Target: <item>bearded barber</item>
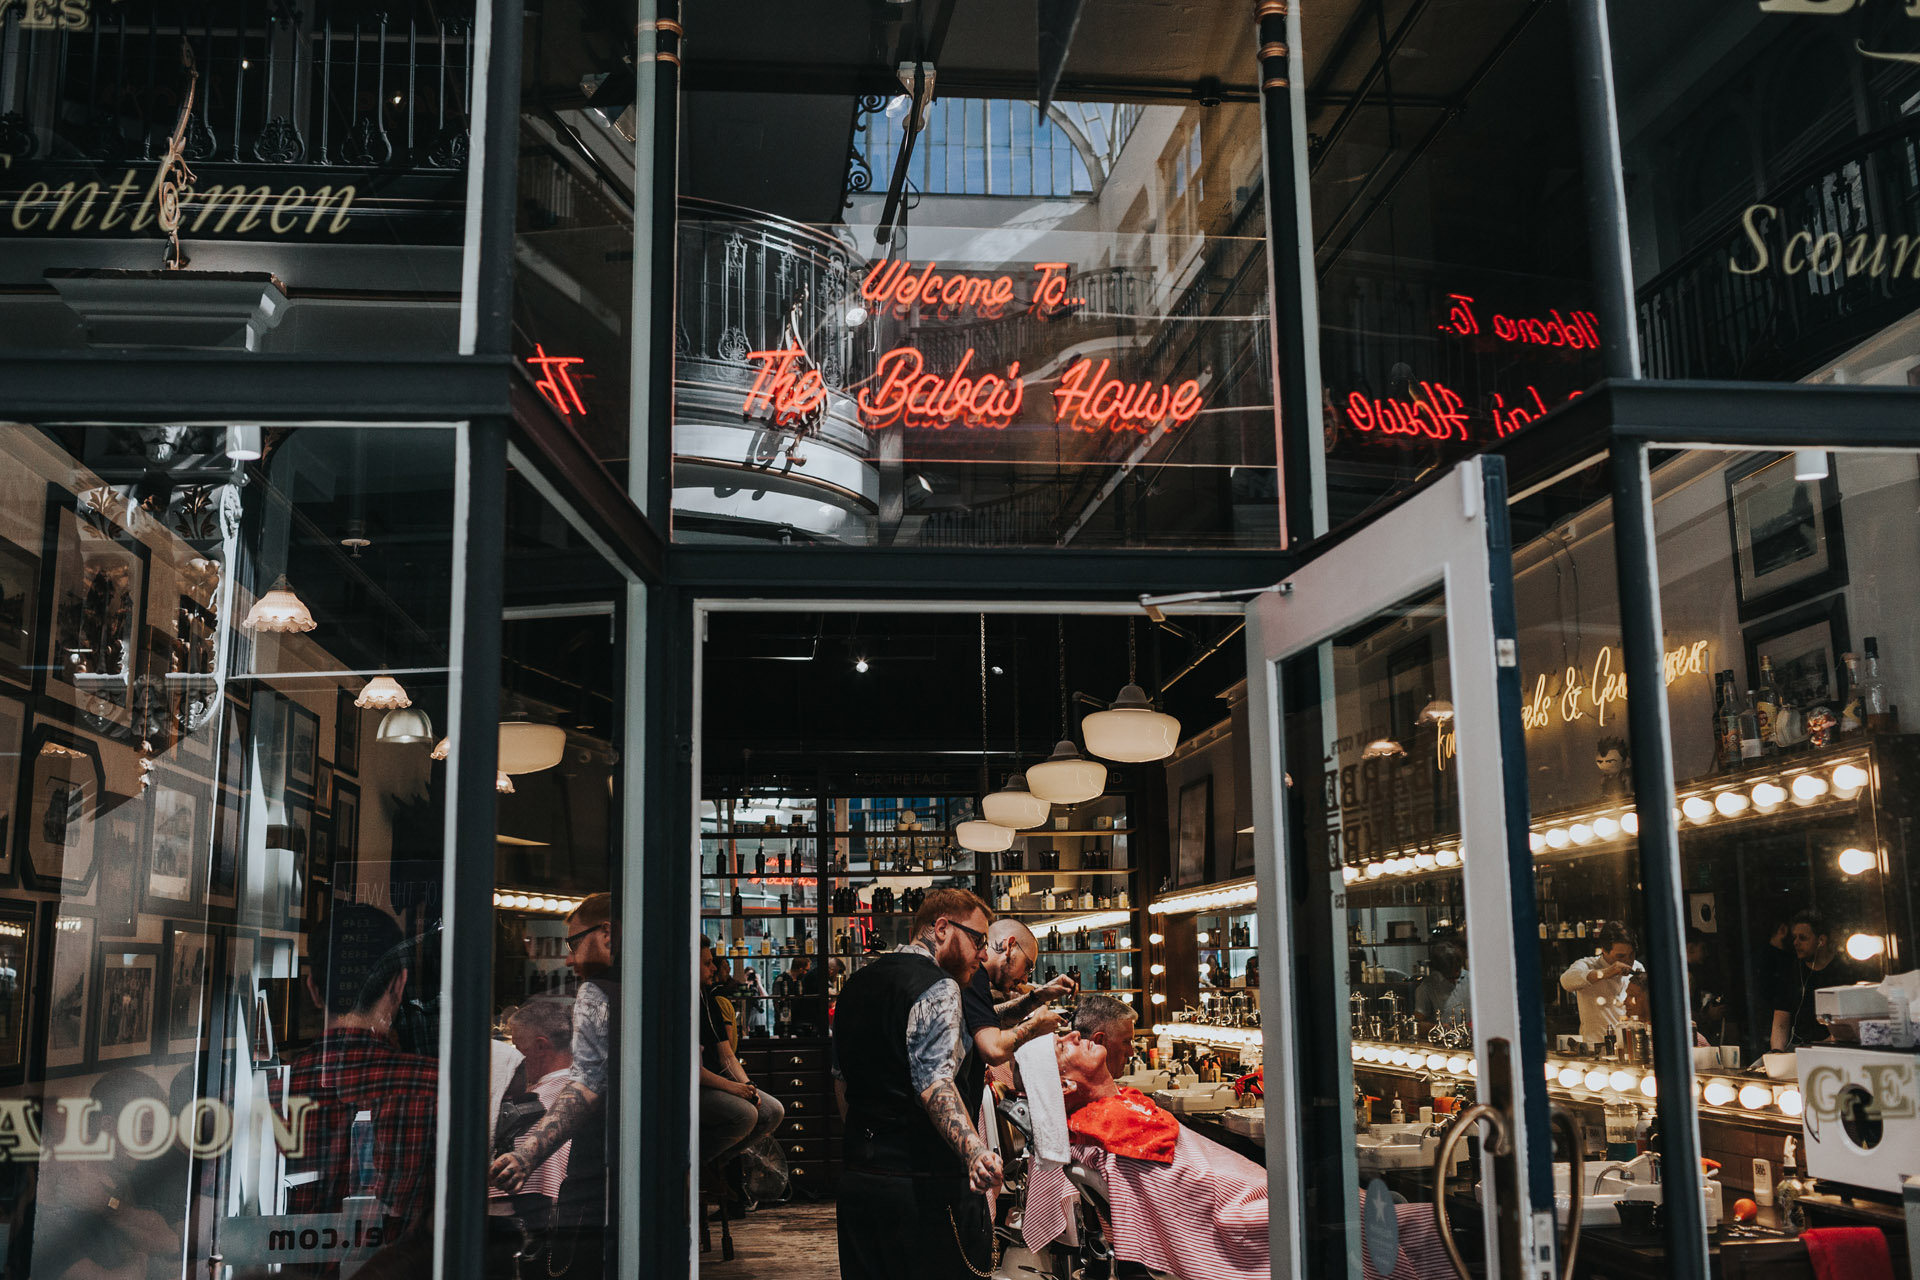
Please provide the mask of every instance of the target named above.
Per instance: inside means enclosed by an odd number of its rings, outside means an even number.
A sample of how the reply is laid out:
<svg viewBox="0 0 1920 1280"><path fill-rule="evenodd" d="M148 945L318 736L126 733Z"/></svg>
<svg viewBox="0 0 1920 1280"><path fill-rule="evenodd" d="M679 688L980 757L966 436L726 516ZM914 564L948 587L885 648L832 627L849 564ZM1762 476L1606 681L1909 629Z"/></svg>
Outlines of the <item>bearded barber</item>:
<svg viewBox="0 0 1920 1280"><path fill-rule="evenodd" d="M848 978L836 1006L833 1029L836 1084L846 1121L845 1160L837 1198L838 1253L842 1280L971 1280L993 1269L993 1239L984 1194L1001 1183L1001 1163L976 1131L955 1080L970 1049L964 1034L961 993L982 964L992 917L984 902L966 889L945 888L929 891L912 922L912 942L872 961Z"/></svg>

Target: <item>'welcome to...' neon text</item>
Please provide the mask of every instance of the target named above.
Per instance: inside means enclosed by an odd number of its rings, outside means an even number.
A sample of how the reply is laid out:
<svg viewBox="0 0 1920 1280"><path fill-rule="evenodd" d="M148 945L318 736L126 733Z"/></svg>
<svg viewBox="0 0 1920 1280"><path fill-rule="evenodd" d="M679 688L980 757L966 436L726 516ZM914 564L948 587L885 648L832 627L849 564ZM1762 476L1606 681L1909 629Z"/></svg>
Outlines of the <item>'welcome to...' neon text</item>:
<svg viewBox="0 0 1920 1280"><path fill-rule="evenodd" d="M876 264L862 280L861 297L873 309L891 308L902 316L917 305L934 311L937 316L950 319L970 311L979 318L989 320L1002 318L1015 299L1016 283L1012 275L986 276L960 272L938 273L938 262L927 262L917 270L911 261L889 259ZM1069 264L1062 262L1035 263L1031 301L1024 310L1044 318L1058 310L1084 305L1085 298L1067 296Z"/></svg>

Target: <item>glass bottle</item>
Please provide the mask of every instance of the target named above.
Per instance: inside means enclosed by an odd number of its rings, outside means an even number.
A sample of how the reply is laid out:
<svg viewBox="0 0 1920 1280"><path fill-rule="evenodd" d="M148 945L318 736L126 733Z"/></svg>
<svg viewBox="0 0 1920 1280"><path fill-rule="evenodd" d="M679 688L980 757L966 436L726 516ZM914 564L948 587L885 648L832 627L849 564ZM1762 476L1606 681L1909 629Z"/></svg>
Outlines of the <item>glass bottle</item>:
<svg viewBox="0 0 1920 1280"><path fill-rule="evenodd" d="M1750 761L1762 756L1762 744L1760 734L1760 723L1753 690L1747 690L1746 700L1739 713L1740 761Z"/></svg>
<svg viewBox="0 0 1920 1280"><path fill-rule="evenodd" d="M1739 711L1735 693L1732 672L1728 670L1716 673L1716 763L1719 769L1726 770L1736 766L1741 758Z"/></svg>
<svg viewBox="0 0 1920 1280"><path fill-rule="evenodd" d="M1797 1175L1794 1138L1790 1136L1785 1141L1783 1150L1782 1175L1774 1191L1774 1202L1784 1228L1796 1237L1808 1227L1808 1218L1802 1198L1810 1189Z"/></svg>
<svg viewBox="0 0 1920 1280"><path fill-rule="evenodd" d="M764 841L760 841L757 847L755 858L755 878L764 878L766 873L766 857L764 849Z"/></svg>
<svg viewBox="0 0 1920 1280"><path fill-rule="evenodd" d="M1759 683L1755 703L1762 753L1770 756L1778 751L1781 726L1781 700L1774 676L1770 657L1763 655L1760 660Z"/></svg>
<svg viewBox="0 0 1920 1280"><path fill-rule="evenodd" d="M1894 732L1897 727L1897 717L1891 704L1889 687L1879 671L1879 658L1876 637L1867 637L1864 642L1865 671L1861 681L1860 698L1866 728L1873 732Z"/></svg>
<svg viewBox="0 0 1920 1280"><path fill-rule="evenodd" d="M731 905L732 913L735 918L741 918L745 915L743 899L736 885L731 896Z"/></svg>
<svg viewBox="0 0 1920 1280"><path fill-rule="evenodd" d="M1858 656L1850 652L1841 655L1846 671L1846 683L1847 691L1840 715L1839 732L1844 735L1858 733L1864 726L1865 720L1862 702L1862 682Z"/></svg>

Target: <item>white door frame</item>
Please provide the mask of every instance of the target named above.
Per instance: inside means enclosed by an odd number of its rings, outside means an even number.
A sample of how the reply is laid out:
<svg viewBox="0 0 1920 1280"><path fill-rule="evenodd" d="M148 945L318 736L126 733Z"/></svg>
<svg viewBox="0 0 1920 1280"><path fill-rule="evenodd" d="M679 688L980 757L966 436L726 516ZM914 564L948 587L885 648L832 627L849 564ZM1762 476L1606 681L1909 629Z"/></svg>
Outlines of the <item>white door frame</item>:
<svg viewBox="0 0 1920 1280"><path fill-rule="evenodd" d="M1517 1114L1512 1116L1517 1188L1528 1189L1526 1115L1544 1117L1544 1107L1527 1106L1527 1092L1545 1098L1538 1069L1526 1071L1520 1002L1538 995L1519 991L1513 947L1532 942L1514 938L1509 816L1498 685L1500 668L1514 666L1511 644L1497 645L1485 467L1476 457L1293 573L1279 588L1254 600L1248 608L1249 746L1252 758L1259 927L1280 957L1299 954L1289 880L1280 862L1289 840L1278 664L1427 589L1443 587L1457 739L1470 748L1457 755L1467 930L1474 943L1470 974L1476 1062L1488 1063L1488 1041L1503 1037L1512 1047ZM1311 1225L1300 1218L1304 1192L1300 1122L1305 1103L1293 1065L1313 1047L1294 1035L1296 1013L1287 982L1263 994L1264 1059L1288 1068L1266 1076L1267 1143L1274 1275L1306 1275L1302 1243ZM1520 1251L1532 1276L1552 1257L1552 1216L1522 1211ZM1482 1203L1489 1275L1499 1277L1497 1206L1489 1193ZM1337 983L1345 983L1345 957L1330 958ZM1527 836L1523 812L1519 816L1518 839Z"/></svg>

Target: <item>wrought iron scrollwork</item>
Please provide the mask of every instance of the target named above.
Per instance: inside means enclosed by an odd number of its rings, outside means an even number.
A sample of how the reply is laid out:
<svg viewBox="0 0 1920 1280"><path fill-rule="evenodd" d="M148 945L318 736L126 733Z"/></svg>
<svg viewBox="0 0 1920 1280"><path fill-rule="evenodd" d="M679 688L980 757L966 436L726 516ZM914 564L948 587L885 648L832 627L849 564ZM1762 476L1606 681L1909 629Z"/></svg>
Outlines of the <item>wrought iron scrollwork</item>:
<svg viewBox="0 0 1920 1280"><path fill-rule="evenodd" d="M884 111L887 100L884 95L867 95L862 97L857 105L852 130L853 140L849 146L845 206L851 207L855 195L869 191L873 181L873 171L861 148L868 118L878 112Z"/></svg>
<svg viewBox="0 0 1920 1280"><path fill-rule="evenodd" d="M285 117L276 117L266 123L251 149L255 159L269 163L291 163L300 159L305 152L305 143L291 120Z"/></svg>

